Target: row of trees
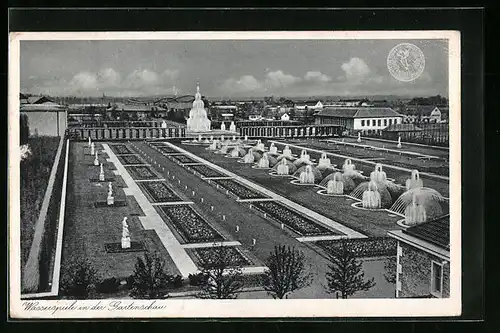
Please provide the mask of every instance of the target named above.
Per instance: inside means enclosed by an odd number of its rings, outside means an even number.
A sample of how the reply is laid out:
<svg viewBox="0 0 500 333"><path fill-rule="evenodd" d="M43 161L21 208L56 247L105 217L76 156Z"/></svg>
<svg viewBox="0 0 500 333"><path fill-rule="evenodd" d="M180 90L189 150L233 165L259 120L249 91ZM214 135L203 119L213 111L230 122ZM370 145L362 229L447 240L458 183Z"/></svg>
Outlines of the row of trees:
<svg viewBox="0 0 500 333"><path fill-rule="evenodd" d="M286 298L295 291L309 286L313 279L313 275L310 271L303 252L292 247L281 245L277 245L270 254L265 264L268 268L260 278L260 284L265 291L275 299L282 299ZM197 275L189 277L200 288L196 297L214 299L236 299L245 286L245 280L241 267L232 265L231 254L227 247L222 246L214 248L212 255ZM168 297L169 287L182 285L180 278L167 273L164 260L156 253L145 252L144 257L138 257L135 266L134 272L127 281L131 290L129 295L141 299L154 299ZM341 253L332 257L326 277L327 283L325 287L328 292L345 299L360 291L367 291L375 285L374 278L365 280L362 263L354 254L346 242L342 241ZM62 290L64 295L80 298L87 298L100 280L97 273L87 261L76 263L69 267L62 279Z"/></svg>

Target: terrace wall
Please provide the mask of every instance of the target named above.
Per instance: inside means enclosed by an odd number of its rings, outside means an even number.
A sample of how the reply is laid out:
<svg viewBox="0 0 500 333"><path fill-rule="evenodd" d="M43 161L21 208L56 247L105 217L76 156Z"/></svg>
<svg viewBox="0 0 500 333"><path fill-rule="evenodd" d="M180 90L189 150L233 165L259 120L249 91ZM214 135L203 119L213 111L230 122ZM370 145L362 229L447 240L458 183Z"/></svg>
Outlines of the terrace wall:
<svg viewBox="0 0 500 333"><path fill-rule="evenodd" d="M186 137L186 127L178 127L169 127L165 128L155 127L113 127L109 128L99 127L90 128L80 127L69 128L66 133L72 140L81 140L83 141L88 140L89 136L92 140L98 141L121 140L140 140L156 138L171 138Z"/></svg>
<svg viewBox="0 0 500 333"><path fill-rule="evenodd" d="M250 137L271 137L281 138L286 137L290 138L309 137L324 137L341 136L345 128L344 126L334 125L297 125L293 126L265 126L245 127L237 128L241 136L247 135Z"/></svg>

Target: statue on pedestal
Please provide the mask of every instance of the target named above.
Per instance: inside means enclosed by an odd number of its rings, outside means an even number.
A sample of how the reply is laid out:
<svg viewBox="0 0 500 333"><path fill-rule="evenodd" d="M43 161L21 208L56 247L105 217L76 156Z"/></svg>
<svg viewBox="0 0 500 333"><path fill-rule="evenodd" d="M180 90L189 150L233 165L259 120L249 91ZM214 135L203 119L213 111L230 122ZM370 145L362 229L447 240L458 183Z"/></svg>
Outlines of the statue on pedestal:
<svg viewBox="0 0 500 333"><path fill-rule="evenodd" d="M236 126L234 122L235 121L231 121L230 127L230 131L232 132L236 132Z"/></svg>
<svg viewBox="0 0 500 333"><path fill-rule="evenodd" d="M222 122L221 125L220 129L223 131L227 130L226 129L226 126L224 122Z"/></svg>
<svg viewBox="0 0 500 333"><path fill-rule="evenodd" d="M105 181L105 176L102 162L100 165L100 168L99 181Z"/></svg>
<svg viewBox="0 0 500 333"><path fill-rule="evenodd" d="M110 181L108 184L108 190L107 201L107 205L114 205L114 199L112 186Z"/></svg>
<svg viewBox="0 0 500 333"><path fill-rule="evenodd" d="M123 221L122 222L122 232L121 245L122 249L126 249L131 247L130 233L128 227L127 221L127 217L124 217Z"/></svg>
<svg viewBox="0 0 500 333"><path fill-rule="evenodd" d="M90 143L89 143L91 150L91 155L94 155L95 153L95 147L94 142Z"/></svg>
<svg viewBox="0 0 500 333"><path fill-rule="evenodd" d="M94 164L95 166L99 166L98 151L95 151L95 155Z"/></svg>

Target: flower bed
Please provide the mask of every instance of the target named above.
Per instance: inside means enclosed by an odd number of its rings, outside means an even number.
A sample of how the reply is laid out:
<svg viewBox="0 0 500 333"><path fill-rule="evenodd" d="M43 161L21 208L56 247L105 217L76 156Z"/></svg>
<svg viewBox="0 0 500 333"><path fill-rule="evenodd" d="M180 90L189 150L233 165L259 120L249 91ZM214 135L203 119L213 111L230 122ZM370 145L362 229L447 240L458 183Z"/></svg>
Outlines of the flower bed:
<svg viewBox="0 0 500 333"><path fill-rule="evenodd" d="M164 153L179 153L179 151L174 148L167 146L163 145L159 145L155 147L159 148L157 149Z"/></svg>
<svg viewBox="0 0 500 333"><path fill-rule="evenodd" d="M304 236L331 235L340 234L340 233L332 231L310 219L294 211L279 203L270 201L266 201L264 202L255 202L253 205L279 222L284 224L299 234Z"/></svg>
<svg viewBox="0 0 500 333"><path fill-rule="evenodd" d="M343 241L347 242L349 249L358 257L366 257L389 256L396 255L397 241L390 237L377 237L375 238L344 239ZM341 240L327 240L323 241L314 242L331 255L339 255L341 252Z"/></svg>
<svg viewBox="0 0 500 333"><path fill-rule="evenodd" d="M179 163L196 163L199 162L185 155L170 155L170 157Z"/></svg>
<svg viewBox="0 0 500 333"><path fill-rule="evenodd" d="M268 198L268 197L253 190L231 179L221 179L217 180L214 180L215 183L234 194L234 195L240 199L249 199L264 198Z"/></svg>
<svg viewBox="0 0 500 333"><path fill-rule="evenodd" d="M166 182L160 181L156 182L139 183L139 187L143 190L143 192L147 193L154 202L169 202L182 201L182 199L177 196L167 185Z"/></svg>
<svg viewBox="0 0 500 333"><path fill-rule="evenodd" d="M228 266L247 266L253 263L243 255L238 248L234 247L226 247L228 262ZM200 260L200 265L204 268L208 266L213 262L213 258L217 258L217 248L211 247L205 248L198 248L194 249L194 252Z"/></svg>
<svg viewBox="0 0 500 333"><path fill-rule="evenodd" d="M140 180L153 179L158 178L156 174L147 166L128 166L130 167L126 167L127 171L132 174L133 179Z"/></svg>
<svg viewBox="0 0 500 333"><path fill-rule="evenodd" d="M191 243L207 242L222 241L224 237L220 234L212 227L196 212L188 205L184 205L182 206L161 206L160 209L168 218L173 224L176 229L181 235L186 242Z"/></svg>
<svg viewBox="0 0 500 333"><path fill-rule="evenodd" d="M124 155L122 156L118 156L118 158L122 164L127 165L142 164L146 163L141 160L135 155Z"/></svg>
<svg viewBox="0 0 500 333"><path fill-rule="evenodd" d="M115 145L110 145L111 150L116 154L133 154L133 153L126 145L122 144L113 144Z"/></svg>
<svg viewBox="0 0 500 333"><path fill-rule="evenodd" d="M191 165L193 166L189 166L189 168L199 173L204 177L222 177L227 176L205 165Z"/></svg>

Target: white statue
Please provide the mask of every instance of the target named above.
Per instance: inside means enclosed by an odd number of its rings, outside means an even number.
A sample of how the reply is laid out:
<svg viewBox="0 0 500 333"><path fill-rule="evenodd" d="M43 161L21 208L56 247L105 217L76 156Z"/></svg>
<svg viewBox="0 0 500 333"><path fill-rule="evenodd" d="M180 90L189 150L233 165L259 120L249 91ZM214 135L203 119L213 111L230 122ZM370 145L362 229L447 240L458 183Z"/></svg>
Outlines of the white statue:
<svg viewBox="0 0 500 333"><path fill-rule="evenodd" d="M89 147L91 147L91 138L89 135L88 142Z"/></svg>
<svg viewBox="0 0 500 333"><path fill-rule="evenodd" d="M163 120L161 126L161 128L167 128L167 122L166 124L165 120Z"/></svg>
<svg viewBox="0 0 500 333"><path fill-rule="evenodd" d="M93 141L91 144L90 142L91 154L92 155L96 154L95 153L95 146Z"/></svg>
<svg viewBox="0 0 500 333"><path fill-rule="evenodd" d="M224 122L222 122L220 128L223 132L224 131L226 130L226 126Z"/></svg>
<svg viewBox="0 0 500 333"><path fill-rule="evenodd" d="M189 113L189 117L187 120L187 130L190 132L203 132L210 131L211 121L207 118L207 113L204 107L204 102L202 101L199 86L197 83L197 91L195 95L195 100L194 100L192 108Z"/></svg>
<svg viewBox="0 0 500 333"><path fill-rule="evenodd" d="M100 168L99 181L105 181L105 176L102 162L100 165Z"/></svg>
<svg viewBox="0 0 500 333"><path fill-rule="evenodd" d="M95 166L99 166L98 151L96 151L95 154L94 164Z"/></svg>
<svg viewBox="0 0 500 333"><path fill-rule="evenodd" d="M235 121L231 121L230 127L230 131L232 132L236 132L236 126L234 122Z"/></svg>
<svg viewBox="0 0 500 333"><path fill-rule="evenodd" d="M127 221L127 217L125 217L122 223L122 234L121 243L122 249L130 248L131 245L130 234L128 227Z"/></svg>

